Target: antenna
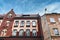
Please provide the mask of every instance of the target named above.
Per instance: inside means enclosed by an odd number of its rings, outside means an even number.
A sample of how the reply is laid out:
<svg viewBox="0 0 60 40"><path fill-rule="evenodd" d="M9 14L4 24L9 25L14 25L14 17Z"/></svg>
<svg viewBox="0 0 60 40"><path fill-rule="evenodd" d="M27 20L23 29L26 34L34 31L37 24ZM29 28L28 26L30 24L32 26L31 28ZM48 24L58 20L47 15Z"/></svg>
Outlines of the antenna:
<svg viewBox="0 0 60 40"><path fill-rule="evenodd" d="M47 11L47 8L45 8L45 15Z"/></svg>

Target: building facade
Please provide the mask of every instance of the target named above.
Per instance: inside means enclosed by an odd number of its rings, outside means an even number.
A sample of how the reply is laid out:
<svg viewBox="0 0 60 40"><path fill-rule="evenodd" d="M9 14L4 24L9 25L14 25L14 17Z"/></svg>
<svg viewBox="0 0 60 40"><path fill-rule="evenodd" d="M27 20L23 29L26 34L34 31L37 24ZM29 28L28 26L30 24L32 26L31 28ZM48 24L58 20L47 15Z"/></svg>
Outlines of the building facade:
<svg viewBox="0 0 60 40"><path fill-rule="evenodd" d="M36 14L20 14L22 15L18 14L15 14L13 10L12 8L12 10L7 13L8 14L0 15L0 40L43 40L44 39L43 36L42 28L41 24L41 20L40 15Z"/></svg>
<svg viewBox="0 0 60 40"><path fill-rule="evenodd" d="M43 30L44 40L60 40L60 14L58 13L47 13L42 16L41 17L42 28Z"/></svg>

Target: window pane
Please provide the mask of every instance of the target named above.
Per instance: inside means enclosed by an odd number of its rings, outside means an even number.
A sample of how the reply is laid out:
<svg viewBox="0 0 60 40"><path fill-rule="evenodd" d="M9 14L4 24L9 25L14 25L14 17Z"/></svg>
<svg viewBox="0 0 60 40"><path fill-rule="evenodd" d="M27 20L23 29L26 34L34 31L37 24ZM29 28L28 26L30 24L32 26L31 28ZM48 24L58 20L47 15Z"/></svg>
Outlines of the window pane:
<svg viewBox="0 0 60 40"><path fill-rule="evenodd" d="M50 22L55 22L54 18L50 18Z"/></svg>
<svg viewBox="0 0 60 40"><path fill-rule="evenodd" d="M14 27L18 27L19 21L15 21Z"/></svg>
<svg viewBox="0 0 60 40"><path fill-rule="evenodd" d="M58 19L60 23L60 18L58 18Z"/></svg>
<svg viewBox="0 0 60 40"><path fill-rule="evenodd" d="M32 26L36 26L36 21L33 21L32 24Z"/></svg>
<svg viewBox="0 0 60 40"><path fill-rule="evenodd" d="M21 21L21 22L20 26L24 26L24 21Z"/></svg>
<svg viewBox="0 0 60 40"><path fill-rule="evenodd" d="M54 28L54 33L55 35L59 35L58 29L56 28Z"/></svg>
<svg viewBox="0 0 60 40"><path fill-rule="evenodd" d="M17 29L14 29L12 33L13 36L16 36L17 32Z"/></svg>
<svg viewBox="0 0 60 40"><path fill-rule="evenodd" d="M19 36L23 36L24 32L24 30L22 28L19 32Z"/></svg>
<svg viewBox="0 0 60 40"><path fill-rule="evenodd" d="M12 14L10 14L9 13L8 18L11 18L12 16Z"/></svg>
<svg viewBox="0 0 60 40"><path fill-rule="evenodd" d="M26 31L26 36L30 36L30 30L28 28Z"/></svg>
<svg viewBox="0 0 60 40"><path fill-rule="evenodd" d="M32 31L32 35L34 36L37 36L37 33L35 29Z"/></svg>
<svg viewBox="0 0 60 40"><path fill-rule="evenodd" d="M27 21L26 23L26 27L30 27L30 21Z"/></svg>
<svg viewBox="0 0 60 40"><path fill-rule="evenodd" d="M5 36L7 31L6 29L5 29L1 31L1 36Z"/></svg>
<svg viewBox="0 0 60 40"><path fill-rule="evenodd" d="M19 22L20 21L15 21L15 24L18 24Z"/></svg>

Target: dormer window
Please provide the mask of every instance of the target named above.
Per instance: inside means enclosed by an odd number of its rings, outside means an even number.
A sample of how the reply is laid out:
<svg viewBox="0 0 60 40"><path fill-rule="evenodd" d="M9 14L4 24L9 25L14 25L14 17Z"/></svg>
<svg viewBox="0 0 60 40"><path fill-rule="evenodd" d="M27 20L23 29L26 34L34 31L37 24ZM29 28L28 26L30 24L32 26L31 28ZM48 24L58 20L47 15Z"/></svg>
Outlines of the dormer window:
<svg viewBox="0 0 60 40"><path fill-rule="evenodd" d="M9 13L8 18L11 18L12 16L12 14L10 14Z"/></svg>

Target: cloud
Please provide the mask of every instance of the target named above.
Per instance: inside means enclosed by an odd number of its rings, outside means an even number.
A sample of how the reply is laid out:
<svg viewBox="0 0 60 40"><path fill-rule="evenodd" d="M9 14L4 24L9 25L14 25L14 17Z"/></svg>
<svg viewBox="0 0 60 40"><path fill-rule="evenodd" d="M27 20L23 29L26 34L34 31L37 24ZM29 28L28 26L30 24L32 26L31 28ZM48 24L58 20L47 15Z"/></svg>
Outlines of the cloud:
<svg viewBox="0 0 60 40"><path fill-rule="evenodd" d="M45 8L47 8L46 14L47 13L52 13L52 12L56 13L54 12L59 13L60 11L60 2L54 2L56 3L52 3L47 5L45 3L45 7L44 5L40 10L41 11L37 11L41 14L39 15L43 15L45 12Z"/></svg>
<svg viewBox="0 0 60 40"><path fill-rule="evenodd" d="M20 14L18 13L29 14L33 14L34 13L35 14L40 13L38 14L43 15L45 12L45 10L43 9L47 8L47 12L51 13L54 12L60 12L60 2L54 2L55 0L54 1L50 0L45 0L47 1L43 0L42 1L40 0L35 1L37 0L12 0L14 1L8 0L10 1L6 0L1 0L0 3L0 13L6 13L13 8L16 14L17 13Z"/></svg>
<svg viewBox="0 0 60 40"><path fill-rule="evenodd" d="M46 6L45 9L46 7L48 12L53 12L57 9L60 9L59 5L60 7L60 3L58 2L54 3L53 3Z"/></svg>

